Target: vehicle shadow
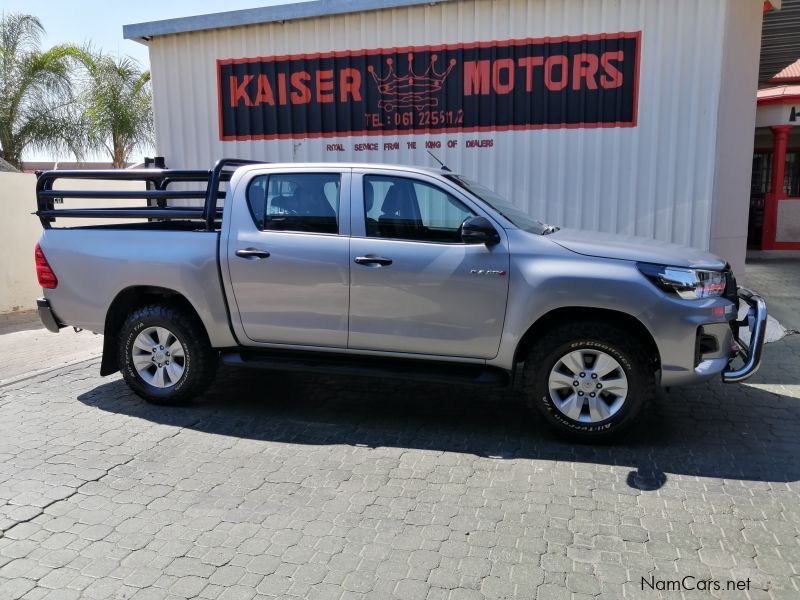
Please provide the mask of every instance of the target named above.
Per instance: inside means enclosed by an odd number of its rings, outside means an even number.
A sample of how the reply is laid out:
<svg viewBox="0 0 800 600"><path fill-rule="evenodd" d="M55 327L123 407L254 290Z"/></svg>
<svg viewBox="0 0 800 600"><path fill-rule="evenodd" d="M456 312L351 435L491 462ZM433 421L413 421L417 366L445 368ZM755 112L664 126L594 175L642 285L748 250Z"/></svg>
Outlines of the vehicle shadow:
<svg viewBox="0 0 800 600"><path fill-rule="evenodd" d="M600 445L583 445L565 442L550 432L540 418L530 415L515 392L472 387L358 378L222 369L214 386L192 406L183 408L153 406L137 398L118 377L78 397L82 403L99 409L216 435L285 443L410 448L463 453L502 459L527 459L576 462L629 467L627 485L638 490L659 490L671 475L779 482L800 481L800 399L747 385L728 386L715 382L665 393L647 406L638 425L619 443ZM781 352L782 341L767 347L765 365ZM800 383L800 371L792 374L795 383ZM769 375L759 374L760 379L768 384Z"/></svg>

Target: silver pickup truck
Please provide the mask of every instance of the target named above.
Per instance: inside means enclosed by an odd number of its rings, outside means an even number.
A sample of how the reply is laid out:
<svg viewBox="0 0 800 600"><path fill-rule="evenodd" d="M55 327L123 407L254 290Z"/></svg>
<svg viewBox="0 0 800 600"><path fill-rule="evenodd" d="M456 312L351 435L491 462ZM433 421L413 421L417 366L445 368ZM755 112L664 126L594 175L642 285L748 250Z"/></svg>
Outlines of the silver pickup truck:
<svg viewBox="0 0 800 600"><path fill-rule="evenodd" d="M706 252L651 240L563 229L539 222L487 188L450 170L374 164L255 164L222 159L213 170L50 171L39 176L37 187L38 215L45 227L36 251L36 268L45 296L37 301L41 319L51 332L68 325L104 334L103 376L120 370L127 384L141 397L156 403L183 404L202 393L213 380L218 364L512 386L560 432L581 440L595 440L616 434L632 423L658 388L694 384L715 376L734 383L752 375L759 367L767 312L761 297L738 286L726 262ZM146 181L141 191L53 189L59 179L86 179ZM147 205L133 208L57 208L59 198L147 199ZM62 228L54 226L61 217L122 219L122 224Z"/></svg>

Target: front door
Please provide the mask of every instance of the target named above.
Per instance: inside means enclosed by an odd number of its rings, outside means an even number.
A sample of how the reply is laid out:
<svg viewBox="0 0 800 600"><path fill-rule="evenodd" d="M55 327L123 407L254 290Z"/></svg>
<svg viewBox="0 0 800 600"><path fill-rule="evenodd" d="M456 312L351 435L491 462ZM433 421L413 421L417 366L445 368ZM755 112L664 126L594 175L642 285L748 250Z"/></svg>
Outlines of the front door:
<svg viewBox="0 0 800 600"><path fill-rule="evenodd" d="M247 183L246 202L233 206L227 254L232 290L242 329L247 338L252 342L334 347L347 347L349 276L349 212L340 210L349 203L349 171L334 169L307 171L296 170L270 171L253 175Z"/></svg>
<svg viewBox="0 0 800 600"><path fill-rule="evenodd" d="M490 248L483 244L464 244L460 238L460 226L465 218L477 214L476 209L441 187L432 178L401 176L389 173L353 175L353 203L354 228L350 251L351 286L349 348L358 349L489 359L496 356L502 332L508 289L509 259L505 235L498 226L502 241Z"/></svg>

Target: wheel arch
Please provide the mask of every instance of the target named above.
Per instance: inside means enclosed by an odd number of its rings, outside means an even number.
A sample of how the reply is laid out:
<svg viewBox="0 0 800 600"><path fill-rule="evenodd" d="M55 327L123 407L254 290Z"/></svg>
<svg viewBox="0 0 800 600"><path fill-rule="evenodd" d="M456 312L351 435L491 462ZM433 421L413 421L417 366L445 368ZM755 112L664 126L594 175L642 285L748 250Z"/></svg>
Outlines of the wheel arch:
<svg viewBox="0 0 800 600"><path fill-rule="evenodd" d="M655 369L660 369L661 361L659 350L652 334L640 320L629 313L608 309L575 306L577 307L561 307L544 314L531 325L522 337L516 349L514 357L515 372L518 364L524 361L536 341L553 329L567 322L589 321L607 323L631 331L634 337L645 344L648 354L652 357Z"/></svg>
<svg viewBox="0 0 800 600"><path fill-rule="evenodd" d="M120 370L117 355L117 346L120 329L127 315L134 309L151 303L167 301L173 305L179 306L195 318L203 327L204 332L208 335L202 320L192 303L181 293L169 288L145 285L127 287L119 292L112 301L107 311L104 326L104 339L100 375L104 376L112 374Z"/></svg>

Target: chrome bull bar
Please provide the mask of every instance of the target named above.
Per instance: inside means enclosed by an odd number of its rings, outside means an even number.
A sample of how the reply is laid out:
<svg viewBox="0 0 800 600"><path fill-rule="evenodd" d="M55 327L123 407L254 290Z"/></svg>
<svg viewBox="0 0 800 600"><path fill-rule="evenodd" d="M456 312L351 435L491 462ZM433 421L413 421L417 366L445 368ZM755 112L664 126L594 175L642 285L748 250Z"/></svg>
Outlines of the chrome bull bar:
<svg viewBox="0 0 800 600"><path fill-rule="evenodd" d="M758 371L761 363L768 314L765 301L756 293L746 288L738 287L738 297L748 304L749 308L745 317L736 322L740 327L746 326L750 332L749 344L744 343L736 332L735 341L738 347L737 356L743 360L744 364L737 369L732 369L730 361L726 370L722 372L722 380L726 383L734 383L744 381Z"/></svg>

